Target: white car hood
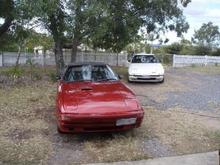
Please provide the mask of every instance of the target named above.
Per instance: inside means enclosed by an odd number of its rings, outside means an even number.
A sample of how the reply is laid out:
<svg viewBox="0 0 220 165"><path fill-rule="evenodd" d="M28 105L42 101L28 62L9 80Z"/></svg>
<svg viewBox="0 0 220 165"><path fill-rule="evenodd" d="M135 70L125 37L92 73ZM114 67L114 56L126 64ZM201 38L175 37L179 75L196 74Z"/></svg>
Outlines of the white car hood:
<svg viewBox="0 0 220 165"><path fill-rule="evenodd" d="M129 71L128 69L129 75L163 75L164 73L164 69L161 63L131 63L129 66Z"/></svg>

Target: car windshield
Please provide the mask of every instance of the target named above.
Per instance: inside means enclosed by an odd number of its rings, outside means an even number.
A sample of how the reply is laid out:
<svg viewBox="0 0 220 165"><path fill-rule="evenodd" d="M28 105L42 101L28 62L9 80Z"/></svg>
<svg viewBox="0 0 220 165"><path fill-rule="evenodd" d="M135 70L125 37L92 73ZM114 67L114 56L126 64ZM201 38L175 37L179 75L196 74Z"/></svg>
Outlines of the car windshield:
<svg viewBox="0 0 220 165"><path fill-rule="evenodd" d="M70 82L75 81L103 81L114 80L118 80L118 78L116 75L109 66L105 65L81 65L77 66L73 66L68 68L64 76L64 81Z"/></svg>
<svg viewBox="0 0 220 165"><path fill-rule="evenodd" d="M159 63L159 61L155 56L151 55L135 55L132 60L132 63Z"/></svg>

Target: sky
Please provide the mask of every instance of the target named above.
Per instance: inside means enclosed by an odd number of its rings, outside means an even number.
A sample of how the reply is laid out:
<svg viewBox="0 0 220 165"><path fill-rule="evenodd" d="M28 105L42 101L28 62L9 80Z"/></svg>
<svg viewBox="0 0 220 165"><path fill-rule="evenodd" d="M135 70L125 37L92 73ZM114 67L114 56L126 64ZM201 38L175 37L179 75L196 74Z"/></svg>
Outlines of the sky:
<svg viewBox="0 0 220 165"><path fill-rule="evenodd" d="M188 4L189 5L185 8L183 8L183 13L186 18L186 20L189 24L190 25L190 29L188 30L187 34L184 34L184 37L187 39L191 40L191 38L193 35L195 30L197 30L201 27L203 23L213 22L214 25L218 25L220 29L220 0L192 0L192 2ZM180 38L177 38L175 33L173 32L171 33L166 34L166 37L170 39L170 43L180 40Z"/></svg>

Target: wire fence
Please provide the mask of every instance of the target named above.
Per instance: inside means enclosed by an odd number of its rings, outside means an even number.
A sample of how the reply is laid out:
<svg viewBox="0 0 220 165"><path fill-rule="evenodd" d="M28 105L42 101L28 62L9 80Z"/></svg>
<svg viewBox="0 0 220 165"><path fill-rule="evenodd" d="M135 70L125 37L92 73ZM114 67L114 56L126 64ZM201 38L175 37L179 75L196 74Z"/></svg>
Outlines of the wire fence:
<svg viewBox="0 0 220 165"><path fill-rule="evenodd" d="M113 66L127 66L128 64L127 58L127 54L106 53L95 52L77 52L76 62L103 62ZM40 65L43 66L55 65L55 58L53 53L41 54L42 55L31 53L21 53L19 60L19 64L26 64L30 61L34 64ZM9 66L13 66L17 63L16 62L18 56L18 53L14 52L1 52L0 55L0 67ZM69 52L65 52L64 55L64 60L65 64L69 64L71 60L71 56Z"/></svg>
<svg viewBox="0 0 220 165"><path fill-rule="evenodd" d="M220 57L218 56L198 56L182 55L174 55L173 58L173 67L182 67L196 65L215 65L220 64Z"/></svg>
<svg viewBox="0 0 220 165"><path fill-rule="evenodd" d="M131 58L125 53L121 54L123 53L118 54L114 53L98 52L78 52L76 58L76 62L103 62L112 66L127 66L129 65L128 58ZM19 64L23 65L28 63L29 62L42 66L50 66L55 65L55 60L54 53L52 52L44 54L40 54L28 53L22 52L19 59ZM16 63L17 58L19 53L15 52L0 52L0 67L14 66ZM168 65L172 65L173 57L173 55L169 55L167 54L165 55L156 55L161 61L164 64ZM65 64L69 64L71 60L71 56L70 52L64 52L64 56L63 54Z"/></svg>

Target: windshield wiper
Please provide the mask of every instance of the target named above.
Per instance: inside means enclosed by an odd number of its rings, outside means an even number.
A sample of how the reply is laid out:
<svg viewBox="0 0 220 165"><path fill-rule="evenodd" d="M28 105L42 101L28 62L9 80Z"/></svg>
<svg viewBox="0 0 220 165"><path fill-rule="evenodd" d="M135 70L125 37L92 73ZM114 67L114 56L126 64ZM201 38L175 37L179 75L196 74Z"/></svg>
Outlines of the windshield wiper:
<svg viewBox="0 0 220 165"><path fill-rule="evenodd" d="M98 82L105 81L109 81L113 80L114 81L118 79L115 78L108 78L104 79L96 80Z"/></svg>
<svg viewBox="0 0 220 165"><path fill-rule="evenodd" d="M65 81L68 83L79 82L91 82L93 80L73 80L69 81Z"/></svg>

